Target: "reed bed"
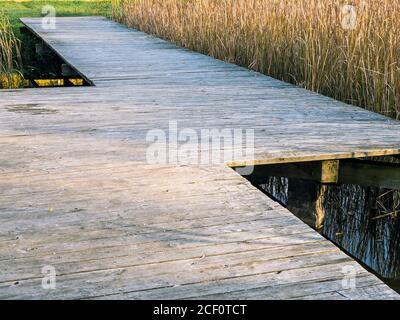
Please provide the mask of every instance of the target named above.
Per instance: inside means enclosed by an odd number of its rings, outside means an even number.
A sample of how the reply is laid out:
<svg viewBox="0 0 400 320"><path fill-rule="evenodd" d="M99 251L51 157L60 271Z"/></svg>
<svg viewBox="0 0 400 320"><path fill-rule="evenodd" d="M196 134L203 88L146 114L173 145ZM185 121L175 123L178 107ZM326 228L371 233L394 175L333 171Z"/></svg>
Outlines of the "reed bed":
<svg viewBox="0 0 400 320"><path fill-rule="evenodd" d="M22 74L18 70L21 66L20 42L14 34L10 23L7 17L0 11L0 88L17 88L23 86L23 79Z"/></svg>
<svg viewBox="0 0 400 320"><path fill-rule="evenodd" d="M400 44L400 1L386 0L355 0L349 1L335 0L128 0L113 0L113 14L115 19L130 26L172 41L178 44L229 62L235 63L277 78L332 97L345 102L360 106L399 119L400 115L400 68L399 64Z"/></svg>

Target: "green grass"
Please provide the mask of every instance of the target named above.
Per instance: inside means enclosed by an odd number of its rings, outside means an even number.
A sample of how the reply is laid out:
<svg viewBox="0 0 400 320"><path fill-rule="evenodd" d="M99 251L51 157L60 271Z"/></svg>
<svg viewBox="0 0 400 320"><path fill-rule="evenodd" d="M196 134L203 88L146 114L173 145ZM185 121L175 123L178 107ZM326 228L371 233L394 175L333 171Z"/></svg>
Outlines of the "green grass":
<svg viewBox="0 0 400 320"><path fill-rule="evenodd" d="M111 16L111 0L56 0L44 1L40 0L28 1L8 1L0 0L0 10L4 11L9 18L13 29L17 36L19 33L19 28L22 26L19 19L23 17L39 17L43 16L42 11L43 6L50 5L56 9L56 16L75 16L98 15L109 17Z"/></svg>

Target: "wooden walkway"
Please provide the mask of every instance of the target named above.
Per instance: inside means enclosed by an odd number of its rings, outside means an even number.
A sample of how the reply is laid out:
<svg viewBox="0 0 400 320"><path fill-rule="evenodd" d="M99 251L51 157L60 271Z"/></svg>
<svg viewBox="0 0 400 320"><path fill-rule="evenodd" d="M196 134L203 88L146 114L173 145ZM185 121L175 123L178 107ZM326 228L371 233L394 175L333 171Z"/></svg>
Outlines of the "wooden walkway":
<svg viewBox="0 0 400 320"><path fill-rule="evenodd" d="M146 133L152 129L168 129L170 120L177 121L179 128L203 129L246 128L255 129L255 152L253 158L239 157L229 162L231 166L258 163L272 163L298 160L333 159L400 153L400 123L221 61L177 47L167 42L98 17L58 18L56 30L42 30L40 19L25 19L24 23L96 86L91 87L3 90L0 94L0 298L111 299L230 299L398 299L397 294L284 208L261 193L223 162L209 165L151 165L146 162ZM42 289L42 267L51 265L56 269L56 290ZM348 268L357 271L355 290L342 285Z"/></svg>

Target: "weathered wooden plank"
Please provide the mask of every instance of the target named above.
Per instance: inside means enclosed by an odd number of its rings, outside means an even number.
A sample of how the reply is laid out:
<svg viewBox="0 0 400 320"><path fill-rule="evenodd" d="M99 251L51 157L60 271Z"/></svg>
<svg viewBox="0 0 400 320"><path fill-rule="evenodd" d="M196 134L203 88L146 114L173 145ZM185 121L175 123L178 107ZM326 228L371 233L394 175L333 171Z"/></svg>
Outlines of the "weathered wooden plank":
<svg viewBox="0 0 400 320"><path fill-rule="evenodd" d="M336 270L339 274L342 269L346 267L346 263L337 263L306 267L298 269L290 269L279 272L274 272L255 275L222 279L217 282L199 283L184 285L176 287L169 287L153 289L146 292L128 292L107 296L101 296L96 299L137 299L141 297L147 299L163 299L166 295L176 299L226 299L230 298L235 299L255 299L256 297L260 299L304 299L304 295L305 291L311 292L315 299L321 299L326 295L329 290L329 286L324 288L323 283L332 282L335 284L337 289L343 289L338 279L330 278L326 276ZM358 273L355 280L359 287L370 284L380 284L380 282L376 277L363 273ZM319 281L322 285L318 288L309 288L305 290L305 284L312 284ZM331 297L331 299L336 299L336 297ZM364 298L368 298L367 294Z"/></svg>
<svg viewBox="0 0 400 320"><path fill-rule="evenodd" d="M101 269L91 272L81 272L62 275L58 277L59 289L45 293L54 298L72 298L76 297L87 298L124 292L141 291L158 288L179 286L191 283L211 281L217 281L221 279L267 273L275 274L283 270L300 269L317 265L341 263L346 261L352 263L348 257L339 258L336 250L323 252L324 248L315 246L305 250L294 249L289 250L291 257L285 257L285 250L276 250L269 256L261 255L257 252L251 253L239 253L232 255L222 255L179 261L175 261L137 266L126 266L122 268L113 268ZM32 277L31 279L22 281L14 286L11 282L0 284L0 292L5 294L1 298L8 298L20 296L27 297L41 297L44 292L37 287L41 282L42 277ZM337 274L342 274L341 269Z"/></svg>

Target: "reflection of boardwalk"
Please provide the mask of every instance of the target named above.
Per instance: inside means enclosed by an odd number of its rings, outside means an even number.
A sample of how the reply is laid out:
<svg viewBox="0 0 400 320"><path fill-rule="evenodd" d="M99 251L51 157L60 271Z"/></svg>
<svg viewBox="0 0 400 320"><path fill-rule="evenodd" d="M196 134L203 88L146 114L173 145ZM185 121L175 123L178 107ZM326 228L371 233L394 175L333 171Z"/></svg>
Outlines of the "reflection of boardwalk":
<svg viewBox="0 0 400 320"><path fill-rule="evenodd" d="M40 20L31 19L24 22L93 83L95 87L12 90L0 92L0 191L0 269L0 298L244 298L306 298L369 299L398 298L397 294L282 207L265 196L223 163L210 165L150 165L145 163L146 133L149 129L168 128L168 120L176 120L182 128L255 128L255 161L262 163L303 159L330 159L373 154L397 153L400 146L400 128L398 123L223 62L175 47L168 43L100 18L59 18L56 30L40 30ZM54 266L57 272L56 290L42 290L42 268L46 265ZM344 272L357 271L355 291L348 288ZM234 164L242 164L253 159L235 159Z"/></svg>

